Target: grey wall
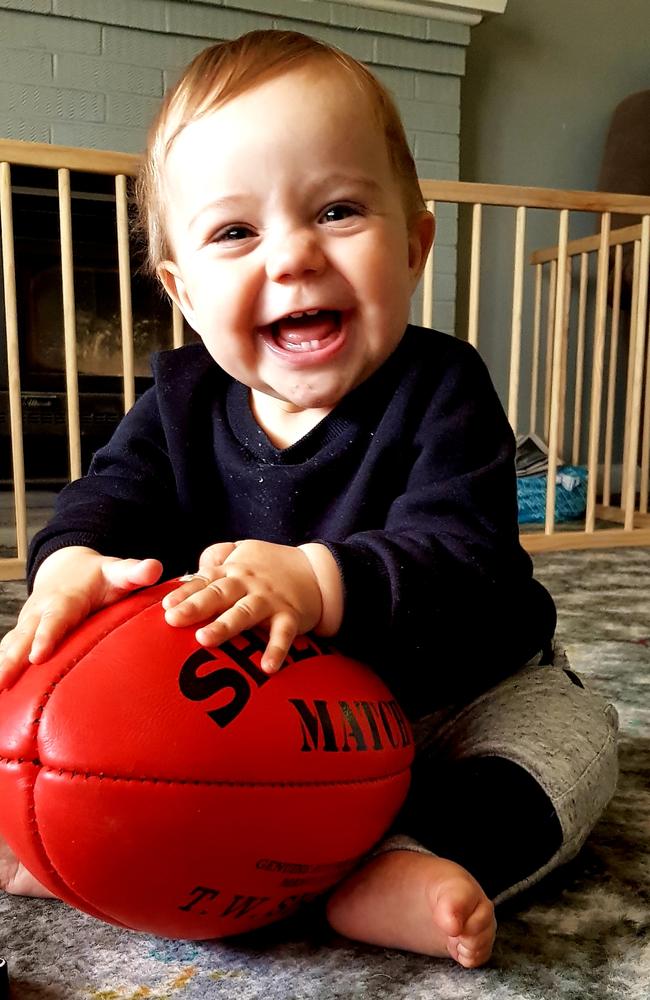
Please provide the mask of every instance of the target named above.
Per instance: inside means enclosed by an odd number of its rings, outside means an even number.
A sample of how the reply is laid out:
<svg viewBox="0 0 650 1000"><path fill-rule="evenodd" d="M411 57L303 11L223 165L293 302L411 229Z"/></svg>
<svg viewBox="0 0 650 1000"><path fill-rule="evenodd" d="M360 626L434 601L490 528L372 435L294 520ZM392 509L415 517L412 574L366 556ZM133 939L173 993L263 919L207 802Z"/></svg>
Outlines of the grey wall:
<svg viewBox="0 0 650 1000"><path fill-rule="evenodd" d="M255 28L286 27L304 31L338 46L367 63L392 91L400 108L421 177L457 178L459 166L460 86L470 34L467 25L352 7L323 0L171 0L0 0L0 137L136 152L143 148L146 129L163 91L195 53L214 40L230 38ZM456 249L457 235L455 211L443 209L440 216L436 324L451 332L454 326Z"/></svg>
<svg viewBox="0 0 650 1000"><path fill-rule="evenodd" d="M612 110L628 94L650 86L650 3L646 0L509 0L504 16L483 22L473 30L462 93L463 105L461 171L463 180L591 189L596 185L604 139Z"/></svg>
<svg viewBox="0 0 650 1000"><path fill-rule="evenodd" d="M461 180L593 190L597 183L605 136L614 107L628 94L650 87L650 3L646 0L509 0L504 16L485 21L473 29L462 90ZM511 317L513 217L507 210L495 210L486 230L481 295L481 346L504 397L506 389L505 360L508 353ZM527 250L557 243L557 220L548 213L529 212ZM599 224L595 216L571 213L570 238L594 232ZM459 332L464 335L467 257L461 255L459 262ZM527 298L524 326L530 330L532 273L527 276ZM459 238L461 246L466 246L468 231L463 220Z"/></svg>

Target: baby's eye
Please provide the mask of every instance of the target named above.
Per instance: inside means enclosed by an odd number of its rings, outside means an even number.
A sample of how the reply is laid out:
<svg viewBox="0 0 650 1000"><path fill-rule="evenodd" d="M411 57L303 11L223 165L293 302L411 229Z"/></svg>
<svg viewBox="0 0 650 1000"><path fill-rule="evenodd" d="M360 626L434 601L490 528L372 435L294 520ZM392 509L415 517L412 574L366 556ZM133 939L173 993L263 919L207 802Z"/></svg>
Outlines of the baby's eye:
<svg viewBox="0 0 650 1000"><path fill-rule="evenodd" d="M360 206L350 203L338 203L328 206L322 213L318 221L326 223L334 223L362 214Z"/></svg>
<svg viewBox="0 0 650 1000"><path fill-rule="evenodd" d="M222 243L242 241L255 235L251 228L242 224L235 224L224 227L215 233L211 240L214 243Z"/></svg>

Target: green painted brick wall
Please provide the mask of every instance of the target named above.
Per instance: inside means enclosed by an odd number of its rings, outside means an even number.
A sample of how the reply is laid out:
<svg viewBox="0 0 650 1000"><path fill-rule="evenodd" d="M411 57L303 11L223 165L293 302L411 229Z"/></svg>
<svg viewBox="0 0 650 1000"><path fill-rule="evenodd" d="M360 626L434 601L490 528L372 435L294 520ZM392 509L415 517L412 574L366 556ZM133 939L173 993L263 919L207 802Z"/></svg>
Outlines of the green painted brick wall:
<svg viewBox="0 0 650 1000"><path fill-rule="evenodd" d="M421 177L457 179L459 166L460 90L470 29L460 24L361 8L324 0L108 0L0 0L0 134L4 137L77 146L139 152L160 96L191 58L211 41L234 37L253 28L295 28L333 44L366 62L396 97ZM454 332L457 219L456 211L442 205L438 214L436 262L437 277L435 324L443 330Z"/></svg>

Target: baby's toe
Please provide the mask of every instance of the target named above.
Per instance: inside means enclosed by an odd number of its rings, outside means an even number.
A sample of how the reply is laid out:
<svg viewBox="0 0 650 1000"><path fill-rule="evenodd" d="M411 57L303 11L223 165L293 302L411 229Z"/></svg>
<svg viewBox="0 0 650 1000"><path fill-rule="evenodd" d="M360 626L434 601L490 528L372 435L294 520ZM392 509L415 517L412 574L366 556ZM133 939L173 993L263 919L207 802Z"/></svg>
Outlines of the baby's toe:
<svg viewBox="0 0 650 1000"><path fill-rule="evenodd" d="M462 966L466 968L476 968L486 963L489 959L492 953L493 941L479 947L475 945L469 946L459 943L455 946L455 953L451 956Z"/></svg>
<svg viewBox="0 0 650 1000"><path fill-rule="evenodd" d="M496 935L496 919L488 912L488 918L481 930L474 934L464 934L450 941L450 953L463 967L472 968L483 964L490 958Z"/></svg>
<svg viewBox="0 0 650 1000"><path fill-rule="evenodd" d="M494 905L481 891L475 907L466 920L462 932L462 937L475 937L480 935L485 931L489 929L494 934L496 930L496 922L494 914Z"/></svg>
<svg viewBox="0 0 650 1000"><path fill-rule="evenodd" d="M469 876L459 879L452 879L440 886L435 903L436 919L437 925L451 937L457 937L480 932L485 927L485 920L480 918L474 919L475 915L481 909L483 904L489 902L478 885ZM468 924L471 920L473 925L472 930L468 931Z"/></svg>

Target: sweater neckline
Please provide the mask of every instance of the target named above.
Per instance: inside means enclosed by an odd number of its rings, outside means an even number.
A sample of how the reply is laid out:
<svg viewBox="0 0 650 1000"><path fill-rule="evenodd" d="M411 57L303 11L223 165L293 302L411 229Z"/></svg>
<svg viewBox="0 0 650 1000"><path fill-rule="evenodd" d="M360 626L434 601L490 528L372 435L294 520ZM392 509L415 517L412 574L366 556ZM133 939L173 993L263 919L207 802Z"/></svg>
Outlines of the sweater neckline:
<svg viewBox="0 0 650 1000"><path fill-rule="evenodd" d="M248 387L233 380L228 388L227 399L227 408L228 420L232 431L238 442L257 459L274 464L297 464L307 461L323 448L340 437L343 432L352 430L358 426L358 421L353 420L349 412L343 412L340 404L336 407L296 442L284 448L277 448L254 418L250 402L250 391Z"/></svg>

